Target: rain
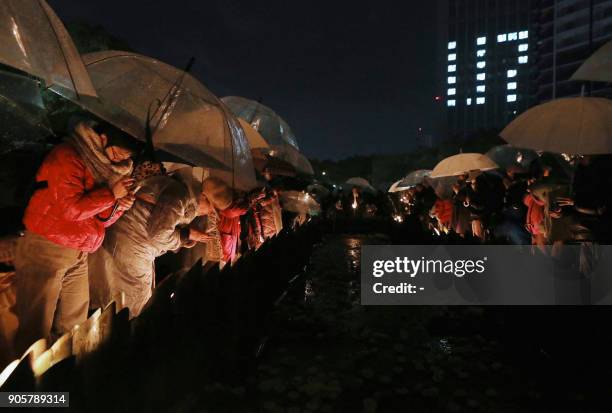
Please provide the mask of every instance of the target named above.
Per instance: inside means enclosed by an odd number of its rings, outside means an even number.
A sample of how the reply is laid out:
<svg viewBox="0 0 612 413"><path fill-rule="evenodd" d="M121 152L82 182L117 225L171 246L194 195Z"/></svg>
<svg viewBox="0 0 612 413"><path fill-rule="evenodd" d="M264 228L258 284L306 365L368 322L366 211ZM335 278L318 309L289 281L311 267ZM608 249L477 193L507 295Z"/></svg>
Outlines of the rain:
<svg viewBox="0 0 612 413"><path fill-rule="evenodd" d="M612 297L612 81L612 1L484 2L468 1L290 4L273 0L252 5L241 2L78 2L66 0L0 0L0 407L60 407L79 412L459 412L601 411L611 400L606 377L612 370L612 335L606 329Z"/></svg>

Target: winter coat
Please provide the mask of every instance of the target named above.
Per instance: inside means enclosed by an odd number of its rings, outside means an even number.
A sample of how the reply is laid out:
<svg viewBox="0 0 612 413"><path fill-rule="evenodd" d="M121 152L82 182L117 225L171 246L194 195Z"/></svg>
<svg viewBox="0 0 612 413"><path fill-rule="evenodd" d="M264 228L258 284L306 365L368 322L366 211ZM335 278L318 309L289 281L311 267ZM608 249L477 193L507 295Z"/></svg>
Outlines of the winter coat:
<svg viewBox="0 0 612 413"><path fill-rule="evenodd" d="M86 252L92 252L98 249L104 238L105 228L113 224L122 214L117 212L108 222L101 222L96 216L108 217L116 200L112 192L107 186L96 186L93 176L74 148L67 142L57 146L47 155L37 173L36 182L47 184L36 191L29 201L23 220L25 227L30 231L60 245Z"/></svg>
<svg viewBox="0 0 612 413"><path fill-rule="evenodd" d="M261 202L261 207L260 216L263 233L263 237L267 239L279 234L282 229L282 215L280 203L277 196L271 196Z"/></svg>
<svg viewBox="0 0 612 413"><path fill-rule="evenodd" d="M540 200L531 194L529 192L524 198L524 203L527 207L526 226L529 232L534 235L543 234L545 233L544 225L545 211L545 202Z"/></svg>
<svg viewBox="0 0 612 413"><path fill-rule="evenodd" d="M107 236L101 248L89 257L90 289L91 308L103 307L114 300L129 308L132 317L139 314L151 295L154 276L154 260L168 251L176 251L188 241L181 234L181 229L187 226L196 216L198 204L197 198L185 183L176 178L167 176L158 176L147 179L138 193L134 204L115 225L108 230Z"/></svg>
<svg viewBox="0 0 612 413"><path fill-rule="evenodd" d="M235 259L237 246L241 231L240 217L248 212L248 207L234 201L226 210L219 211L219 220L218 227L221 239L221 244L223 252L223 260L226 262L231 262Z"/></svg>
<svg viewBox="0 0 612 413"><path fill-rule="evenodd" d="M437 199L433 207L434 213L437 219L441 225L447 228L451 227L453 208L453 203L451 200L447 200Z"/></svg>

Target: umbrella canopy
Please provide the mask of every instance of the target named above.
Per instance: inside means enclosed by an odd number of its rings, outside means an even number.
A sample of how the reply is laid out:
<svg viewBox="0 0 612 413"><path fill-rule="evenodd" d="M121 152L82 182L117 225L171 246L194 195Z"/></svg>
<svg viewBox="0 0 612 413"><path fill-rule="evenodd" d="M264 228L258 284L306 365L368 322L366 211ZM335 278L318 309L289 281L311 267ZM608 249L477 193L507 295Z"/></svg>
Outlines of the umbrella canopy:
<svg viewBox="0 0 612 413"><path fill-rule="evenodd" d="M446 158L438 163L431 173L430 177L435 178L451 176L457 176L466 174L472 171L485 171L498 168L498 165L485 155L477 153L463 153Z"/></svg>
<svg viewBox="0 0 612 413"><path fill-rule="evenodd" d="M307 193L293 190L282 191L279 196L279 200L283 209L291 212L300 213L306 213L310 215L317 215L321 212L321 208L319 204L312 196Z"/></svg>
<svg viewBox="0 0 612 413"><path fill-rule="evenodd" d="M377 190L369 183L369 181L364 178L358 177L353 177L348 179L345 183L345 185L352 187L357 187L361 189L363 191L369 192L373 194L377 194Z"/></svg>
<svg viewBox="0 0 612 413"><path fill-rule="evenodd" d="M288 163L294 167L297 174L308 176L314 175L314 171L312 166L308 159L296 149L292 146L288 145L284 145L280 146L275 146L267 153L273 157L278 158Z"/></svg>
<svg viewBox="0 0 612 413"><path fill-rule="evenodd" d="M427 178L427 182L434 190L437 196L442 199L451 199L454 194L452 187L456 184L458 180L458 176L444 176L446 177L432 178Z"/></svg>
<svg viewBox="0 0 612 413"><path fill-rule="evenodd" d="M46 112L37 80L25 75L0 70L0 153L7 153L13 150L44 144L44 139L53 133L46 117Z"/></svg>
<svg viewBox="0 0 612 413"><path fill-rule="evenodd" d="M286 144L290 145L299 150L297 140L288 124L277 114L270 108L258 102L241 97L233 96L229 96L221 99L236 116L244 120L248 123L265 138L268 144L272 146L282 146Z"/></svg>
<svg viewBox="0 0 612 413"><path fill-rule="evenodd" d="M523 168L527 168L532 162L538 158L538 154L534 150L517 148L510 145L499 145L492 148L484 154L487 156L502 168L507 169L513 166Z"/></svg>
<svg viewBox="0 0 612 413"><path fill-rule="evenodd" d="M129 52L113 51L85 54L83 58L101 99L81 103L83 107L110 123L141 140L145 140L147 117L151 117L153 140L155 147L193 165L209 168L211 176L218 176L234 189L249 190L256 186L252 157L245 132L231 112L200 82L185 72L155 59Z"/></svg>
<svg viewBox="0 0 612 413"><path fill-rule="evenodd" d="M612 100L602 98L584 97L559 99L533 107L514 119L499 135L513 146L558 153L577 154L612 154Z"/></svg>
<svg viewBox="0 0 612 413"><path fill-rule="evenodd" d="M417 185L423 183L426 177L430 176L432 171L427 169L420 169L414 171L410 173L404 178L400 182L400 187L409 187Z"/></svg>
<svg viewBox="0 0 612 413"><path fill-rule="evenodd" d="M251 150L260 149L267 149L270 147L263 137L256 130L252 128L250 124L243 119L242 118L238 118L240 125L244 131L246 135Z"/></svg>
<svg viewBox="0 0 612 413"><path fill-rule="evenodd" d="M612 40L606 43L584 62L577 70L570 79L571 80L596 81L605 82L612 82Z"/></svg>
<svg viewBox="0 0 612 413"><path fill-rule="evenodd" d="M321 200L325 198L330 195L330 190L326 187L318 183L313 183L315 184L308 185L306 189L308 193L309 193Z"/></svg>
<svg viewBox="0 0 612 413"><path fill-rule="evenodd" d="M389 193L401 192L406 190L410 188L410 186L402 186L401 184L403 179L401 179L392 184L388 190Z"/></svg>
<svg viewBox="0 0 612 413"><path fill-rule="evenodd" d="M74 43L60 20L45 0L1 0L0 5L0 63L14 68L42 79L47 87L54 85L60 86L64 96L70 98L85 96L96 97L96 92Z"/></svg>
<svg viewBox="0 0 612 413"><path fill-rule="evenodd" d="M274 175L289 176L293 177L296 176L296 171L294 166L287 162L279 158L270 156L267 152L255 151L253 153L253 163L256 170L260 172L267 168Z"/></svg>

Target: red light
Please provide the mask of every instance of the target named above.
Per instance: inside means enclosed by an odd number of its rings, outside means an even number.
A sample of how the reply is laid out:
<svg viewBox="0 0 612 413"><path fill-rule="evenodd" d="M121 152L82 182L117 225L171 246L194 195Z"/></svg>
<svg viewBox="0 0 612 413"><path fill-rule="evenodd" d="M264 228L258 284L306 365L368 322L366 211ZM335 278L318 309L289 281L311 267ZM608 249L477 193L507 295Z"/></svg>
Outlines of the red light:
<svg viewBox="0 0 612 413"><path fill-rule="evenodd" d="M435 96L434 99L435 101L439 101L442 100L442 96Z"/></svg>

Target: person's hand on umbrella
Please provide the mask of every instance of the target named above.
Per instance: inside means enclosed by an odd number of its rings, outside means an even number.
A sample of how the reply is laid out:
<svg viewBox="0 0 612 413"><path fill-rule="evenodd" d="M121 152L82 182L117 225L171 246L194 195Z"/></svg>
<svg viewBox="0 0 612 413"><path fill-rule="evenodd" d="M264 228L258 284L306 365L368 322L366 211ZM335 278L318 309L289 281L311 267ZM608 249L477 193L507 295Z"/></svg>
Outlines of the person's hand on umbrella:
<svg viewBox="0 0 612 413"><path fill-rule="evenodd" d="M130 209L133 205L135 201L135 196L131 194L128 194L128 195L117 200L118 205L118 209L121 211L125 211Z"/></svg>
<svg viewBox="0 0 612 413"><path fill-rule="evenodd" d="M135 180L129 177L125 177L120 180L114 184L111 188L114 196L117 200L121 199L125 197L129 194L131 189L135 186Z"/></svg>

